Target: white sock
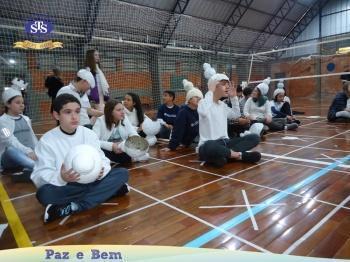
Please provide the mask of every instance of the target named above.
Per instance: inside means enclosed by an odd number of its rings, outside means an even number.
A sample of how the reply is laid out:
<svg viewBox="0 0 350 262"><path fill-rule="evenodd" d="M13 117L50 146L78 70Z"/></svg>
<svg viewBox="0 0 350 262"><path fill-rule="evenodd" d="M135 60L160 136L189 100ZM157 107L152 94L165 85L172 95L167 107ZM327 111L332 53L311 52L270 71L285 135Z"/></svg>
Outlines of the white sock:
<svg viewBox="0 0 350 262"><path fill-rule="evenodd" d="M336 113L336 117L350 118L350 112L346 111L340 111Z"/></svg>
<svg viewBox="0 0 350 262"><path fill-rule="evenodd" d="M76 211L80 208L79 207L76 203L72 202L71 203L71 207L72 211Z"/></svg>

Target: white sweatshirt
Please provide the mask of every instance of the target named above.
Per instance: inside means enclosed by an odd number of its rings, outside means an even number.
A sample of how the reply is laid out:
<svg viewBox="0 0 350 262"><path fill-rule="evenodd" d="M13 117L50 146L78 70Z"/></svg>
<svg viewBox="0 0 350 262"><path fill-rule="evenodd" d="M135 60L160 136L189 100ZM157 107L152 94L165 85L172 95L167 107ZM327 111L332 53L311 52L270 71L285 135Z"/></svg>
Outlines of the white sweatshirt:
<svg viewBox="0 0 350 262"><path fill-rule="evenodd" d="M230 98L232 104L232 108L228 107L223 101L214 102L213 97L213 91L208 91L205 96L204 99L200 100L197 111L199 115L199 131L200 137L199 146L200 146L209 140L216 140L222 138L228 138L227 127L227 119L235 119L241 117L240 111L239 104L237 96Z"/></svg>
<svg viewBox="0 0 350 262"><path fill-rule="evenodd" d="M260 118L262 119L268 117L272 117L271 110L271 105L269 101L266 101L266 102L263 106L259 107L257 103L253 101L254 100L250 97L245 104L244 109L244 115L252 120L257 120L255 119Z"/></svg>
<svg viewBox="0 0 350 262"><path fill-rule="evenodd" d="M67 184L62 178L60 173L63 162L66 155L73 146L83 144L87 144L92 146L98 150L101 156L104 169L104 174L102 178L111 170L109 159L105 157L104 153L100 148L99 141L95 133L91 130L79 125L74 135L67 135L61 131L60 127L57 127L45 133L38 143L34 151L39 159L35 163L34 169L30 177L38 189L43 185L50 184L58 186L63 186Z"/></svg>
<svg viewBox="0 0 350 262"><path fill-rule="evenodd" d="M79 94L72 83L71 83L68 85L63 87L58 91L57 96L61 95L62 94L70 94L74 96L79 100L81 104L80 117L80 125L84 125L91 124L87 111L88 108L92 108L91 107L88 97L86 93L85 93L81 98Z"/></svg>
<svg viewBox="0 0 350 262"><path fill-rule="evenodd" d="M114 142L109 142L108 140L115 130L116 128L115 124L113 124L111 131L107 128L105 120L105 116L100 116L102 117L98 117L93 128L93 130L97 135L100 141L101 148L106 149L104 150L112 151L113 143ZM127 139L130 136L138 136L138 134L135 129L131 124L126 115L123 121L123 126L120 121L118 125L120 135L123 141Z"/></svg>

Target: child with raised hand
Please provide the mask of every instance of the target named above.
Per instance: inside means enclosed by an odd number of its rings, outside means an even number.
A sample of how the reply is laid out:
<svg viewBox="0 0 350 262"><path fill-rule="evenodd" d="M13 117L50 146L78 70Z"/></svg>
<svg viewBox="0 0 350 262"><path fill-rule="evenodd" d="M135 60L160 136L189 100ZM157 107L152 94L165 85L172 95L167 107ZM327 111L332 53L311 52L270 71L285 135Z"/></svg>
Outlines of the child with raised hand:
<svg viewBox="0 0 350 262"><path fill-rule="evenodd" d="M24 168L25 173L24 175L28 176L31 172L37 159L34 149L37 143L37 139L32 129L31 121L27 116L23 115L24 106L24 102L21 91L13 88L5 87L2 96L5 107L5 113L0 118L0 124L8 129L8 138L6 146L0 148L0 152L1 166L5 169L11 169ZM21 80L23 85L24 85L23 79Z"/></svg>
<svg viewBox="0 0 350 262"><path fill-rule="evenodd" d="M59 126L49 131L43 135L35 149L36 154L38 158L31 176L32 180L38 189L36 196L40 203L45 207L44 218L44 223L78 212L92 208L114 196L124 195L128 192L128 188L126 184L128 180L128 171L123 168L119 168L111 169L109 160L100 149L100 145L97 135L91 130L79 125L80 111L81 106L79 101L75 96L68 94L63 94L56 97L53 106L53 116L59 122ZM72 169L67 170L63 163L66 156L70 151L74 147L82 144L89 145L96 149L101 157L102 161L102 168L98 177L95 181L87 184L83 184L79 183L80 175Z"/></svg>
<svg viewBox="0 0 350 262"><path fill-rule="evenodd" d="M198 106L200 139L199 144L199 156L200 160L217 167L221 167L226 164L229 160L240 160L252 163L258 162L261 158L260 152L246 152L257 145L260 140L259 136L255 134L251 134L244 137L240 137L229 139L227 132L227 119L231 119L240 117L240 113L239 104L235 89L230 82L228 77L224 74L217 74L215 69L206 63L203 66L205 71L204 74L208 81L208 91L203 99L200 101ZM223 102L219 100L223 97L228 97L232 105L232 109Z"/></svg>

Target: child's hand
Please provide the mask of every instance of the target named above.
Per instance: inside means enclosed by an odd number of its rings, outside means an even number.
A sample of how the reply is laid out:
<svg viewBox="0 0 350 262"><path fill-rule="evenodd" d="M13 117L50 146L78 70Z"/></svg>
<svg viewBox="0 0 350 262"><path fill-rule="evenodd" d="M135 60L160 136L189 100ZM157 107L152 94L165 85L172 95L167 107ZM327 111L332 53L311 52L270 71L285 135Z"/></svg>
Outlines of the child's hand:
<svg viewBox="0 0 350 262"><path fill-rule="evenodd" d="M33 152L31 152L27 154L29 158L30 158L35 161L38 160L38 159L35 153Z"/></svg>
<svg viewBox="0 0 350 262"><path fill-rule="evenodd" d="M103 177L104 173L104 168L103 166L96 180L99 180Z"/></svg>
<svg viewBox="0 0 350 262"><path fill-rule="evenodd" d="M164 148L162 148L161 151L168 152L171 150L170 148L166 147Z"/></svg>
<svg viewBox="0 0 350 262"><path fill-rule="evenodd" d="M229 97L233 97L237 96L236 88L234 87L233 83L230 82L229 85L229 89L228 93Z"/></svg>
<svg viewBox="0 0 350 262"><path fill-rule="evenodd" d="M61 171L60 173L63 180L69 183L72 182L76 182L80 179L80 175L72 169L66 170L64 166L64 164L63 163L61 167Z"/></svg>
<svg viewBox="0 0 350 262"><path fill-rule="evenodd" d="M115 154L119 154L123 153L123 152L121 148L119 148L119 143L113 143L112 150Z"/></svg>

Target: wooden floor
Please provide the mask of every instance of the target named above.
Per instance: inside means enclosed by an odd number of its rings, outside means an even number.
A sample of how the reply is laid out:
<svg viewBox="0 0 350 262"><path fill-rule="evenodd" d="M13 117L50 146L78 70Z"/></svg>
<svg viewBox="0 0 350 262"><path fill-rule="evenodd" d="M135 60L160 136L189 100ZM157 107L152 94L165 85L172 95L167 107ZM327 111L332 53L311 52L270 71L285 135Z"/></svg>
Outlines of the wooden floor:
<svg viewBox="0 0 350 262"><path fill-rule="evenodd" d="M350 258L350 162L346 157L350 157L350 124L328 124L325 118L327 106L316 107L309 106L295 109L307 112L300 119L303 125L296 131L286 131L268 134L257 148L263 155L263 159L256 165L233 162L220 169L202 166L193 150L187 149L175 152L159 151L165 144L157 144L150 152L152 158L149 162L129 165L131 191L127 196L110 199L107 205L102 205L92 210L73 215L64 221L61 220L44 225L42 221L43 208L35 198L35 187L30 184L12 183L8 175L1 175L1 181L33 245L91 244L162 245L200 247L280 253L330 258ZM11 248L16 246L11 231L7 229L0 240L1 248ZM36 132L40 134L49 129L50 125L36 126ZM206 209L201 206L222 206L227 205L232 207ZM0 223L7 221L4 213L0 211ZM323 116L319 118L307 118L314 115ZM299 139L288 140L292 137Z"/></svg>

